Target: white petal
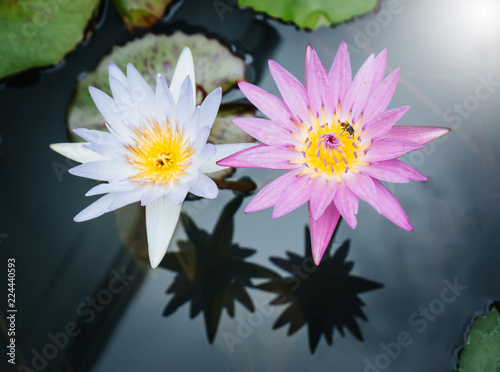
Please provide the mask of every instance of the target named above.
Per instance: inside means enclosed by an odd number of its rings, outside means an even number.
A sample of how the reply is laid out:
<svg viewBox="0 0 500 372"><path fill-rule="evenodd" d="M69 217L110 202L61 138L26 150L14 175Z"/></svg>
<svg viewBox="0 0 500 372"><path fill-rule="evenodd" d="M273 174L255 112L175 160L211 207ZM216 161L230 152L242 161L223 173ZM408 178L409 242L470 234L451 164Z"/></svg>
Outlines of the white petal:
<svg viewBox="0 0 500 372"><path fill-rule="evenodd" d="M208 143L200 150L202 151L197 152L195 156L193 158L193 163L190 165L198 168L203 165L213 156L214 156L217 151L215 145Z"/></svg>
<svg viewBox="0 0 500 372"><path fill-rule="evenodd" d="M146 223L148 244L148 248L151 266L155 268L159 265L165 254L178 221L181 209L181 205L175 205L164 197L160 197L146 206Z"/></svg>
<svg viewBox="0 0 500 372"><path fill-rule="evenodd" d="M144 115L141 114L138 103L132 98L128 90L128 86L124 85L118 80L113 77L109 77L110 86L117 109L119 110L122 120L130 125L135 126L141 125L145 120Z"/></svg>
<svg viewBox="0 0 500 372"><path fill-rule="evenodd" d="M112 193L111 194L107 194L97 200L84 209L74 217L74 222L80 222L92 219L100 216L107 212L108 212L109 205L113 202L116 194Z"/></svg>
<svg viewBox="0 0 500 372"><path fill-rule="evenodd" d="M128 192L112 193L116 195L112 203L108 206L108 211L112 211L120 208L127 205L141 200L142 195L144 192L144 187L137 187L136 189Z"/></svg>
<svg viewBox="0 0 500 372"><path fill-rule="evenodd" d="M146 205L163 196L168 191L163 187L155 187L153 186L146 192L142 195L141 201L141 205L145 206Z"/></svg>
<svg viewBox="0 0 500 372"><path fill-rule="evenodd" d="M199 123L201 109L198 105L192 112L188 119L181 124L181 128L184 129L184 133L191 142L195 142L199 135ZM205 142L206 144L206 139Z"/></svg>
<svg viewBox="0 0 500 372"><path fill-rule="evenodd" d="M203 173L201 173L199 179L191 182L189 186L189 191L194 194L198 196L207 198L211 199L215 198L218 194L218 189L214 181Z"/></svg>
<svg viewBox="0 0 500 372"><path fill-rule="evenodd" d="M209 137L210 133L210 127L206 126L198 129L197 137L194 142L192 142L194 151L201 151L202 148L206 145L208 137Z"/></svg>
<svg viewBox="0 0 500 372"><path fill-rule="evenodd" d="M156 97L151 87L140 74L131 63L128 63L127 68L127 72L128 86L130 93L131 97L139 104L139 107L145 117L150 118L156 117L157 110L156 107Z"/></svg>
<svg viewBox="0 0 500 372"><path fill-rule="evenodd" d="M90 130L86 128L76 128L72 131L80 137L92 144L95 143L101 144L101 143L110 141L115 142L113 135L109 133L103 131L95 130Z"/></svg>
<svg viewBox="0 0 500 372"><path fill-rule="evenodd" d="M109 159L93 151L86 147L84 147L90 143L58 143L54 144L50 144L50 148L56 152L70 159L80 163L94 162L98 161L109 160Z"/></svg>
<svg viewBox="0 0 500 372"><path fill-rule="evenodd" d="M200 127L207 126L211 128L214 122L218 112L221 100L222 92L221 88L217 88L210 93L204 100L201 105Z"/></svg>
<svg viewBox="0 0 500 372"><path fill-rule="evenodd" d="M176 118L178 122L182 127L186 124L187 120L190 116L195 108L195 107L192 103L192 98L191 79L188 75L185 79L181 87L179 97L177 104L177 113Z"/></svg>
<svg viewBox="0 0 500 372"><path fill-rule="evenodd" d="M108 193L117 192L121 192L130 191L136 188L137 186L127 181L128 182L106 183L102 183L97 185L89 190L84 196L91 196Z"/></svg>
<svg viewBox="0 0 500 372"><path fill-rule="evenodd" d="M212 157L207 160L207 162L200 167L200 171L204 173L209 173L216 172L222 170L227 169L227 167L217 165L216 162L229 156L239 151L252 147L256 145L255 143L240 143L236 144L227 144L215 145L217 151Z"/></svg>
<svg viewBox="0 0 500 372"><path fill-rule="evenodd" d="M173 204L178 205L182 204L182 203L185 199L189 190L188 184L179 182L180 183L174 186L166 193L165 197L170 200Z"/></svg>
<svg viewBox="0 0 500 372"><path fill-rule="evenodd" d="M126 139L129 137L129 133L128 126L122 121L120 112L117 107L113 98L108 95L100 90L93 87L89 87L89 92L96 106L102 115L105 120L118 135Z"/></svg>
<svg viewBox="0 0 500 372"><path fill-rule="evenodd" d="M181 86L187 76L191 76L193 94L192 95L192 107L195 108L196 90L194 66L192 55L190 49L186 46L182 51L180 55L175 69L170 86L170 90L175 102L177 103L179 99L179 95Z"/></svg>
<svg viewBox="0 0 500 372"><path fill-rule="evenodd" d="M118 68L115 64L111 63L108 66L108 72L110 77L113 77L118 80L124 85L127 86L127 78L120 68Z"/></svg>
<svg viewBox="0 0 500 372"><path fill-rule="evenodd" d="M157 77L156 96L156 103L158 107L158 115L157 120L161 123L165 122L166 118L174 118L176 115L176 105L169 89L166 82L162 76L159 73Z"/></svg>
<svg viewBox="0 0 500 372"><path fill-rule="evenodd" d="M69 169L68 173L78 176L103 181L110 181L115 179L126 178L133 175L138 171L132 166L123 162L112 161L107 159L103 161L88 162Z"/></svg>

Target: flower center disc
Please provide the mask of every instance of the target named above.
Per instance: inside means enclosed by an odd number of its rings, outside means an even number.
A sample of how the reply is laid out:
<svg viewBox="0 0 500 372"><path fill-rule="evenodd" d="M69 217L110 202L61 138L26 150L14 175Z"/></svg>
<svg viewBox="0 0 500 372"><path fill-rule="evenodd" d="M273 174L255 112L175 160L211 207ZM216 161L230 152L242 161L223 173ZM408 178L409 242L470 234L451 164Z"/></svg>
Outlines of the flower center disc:
<svg viewBox="0 0 500 372"><path fill-rule="evenodd" d="M321 124L315 120L314 125L303 131L303 135L300 139L305 145L296 147L297 151L301 152L304 158L300 161L307 168L302 174L307 174L312 178L324 174L329 181L334 176L339 183L342 178L342 174L350 170L358 172L353 166L367 164L359 159L364 155L364 149L369 146L360 147L360 133L356 132L348 121L340 123L334 120L332 124Z"/></svg>
<svg viewBox="0 0 500 372"><path fill-rule="evenodd" d="M191 145L185 137L183 131L173 127L171 122L167 119L167 123L162 125L155 121L149 121L141 127L134 129L133 144L125 147L130 151L126 156L128 162L137 169L137 173L129 179L133 182L145 184L150 183L162 186L173 183L177 183L180 177L184 174L187 167L193 154L193 149Z"/></svg>

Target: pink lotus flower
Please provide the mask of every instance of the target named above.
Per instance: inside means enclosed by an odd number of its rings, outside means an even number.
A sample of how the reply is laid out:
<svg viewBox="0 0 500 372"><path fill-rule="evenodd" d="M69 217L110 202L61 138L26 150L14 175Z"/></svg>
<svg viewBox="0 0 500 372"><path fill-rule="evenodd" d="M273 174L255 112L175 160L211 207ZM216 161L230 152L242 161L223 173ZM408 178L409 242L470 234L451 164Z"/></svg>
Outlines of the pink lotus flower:
<svg viewBox="0 0 500 372"><path fill-rule="evenodd" d="M269 61L270 70L282 96L283 100L249 83L240 82L239 87L249 100L270 119L248 118L238 118L233 121L236 125L263 143L239 152L219 161L219 165L237 167L290 170L263 188L246 207L245 212L252 212L274 206L272 218L281 217L308 201L313 260L318 265L341 215L354 230L357 222L356 217L360 197L388 219L409 232L413 229L405 212L396 199L379 181L403 183L413 180L427 180L420 172L396 158L409 152L422 148L424 144L449 132L448 128L415 126L393 126L410 107L403 107L386 110L396 87L400 69L396 69L384 79L387 57L387 48L375 57L371 54L352 80L350 62L346 45L344 41L339 48L331 68L327 71L310 45L307 46L305 60L305 86L286 70L274 61Z"/></svg>

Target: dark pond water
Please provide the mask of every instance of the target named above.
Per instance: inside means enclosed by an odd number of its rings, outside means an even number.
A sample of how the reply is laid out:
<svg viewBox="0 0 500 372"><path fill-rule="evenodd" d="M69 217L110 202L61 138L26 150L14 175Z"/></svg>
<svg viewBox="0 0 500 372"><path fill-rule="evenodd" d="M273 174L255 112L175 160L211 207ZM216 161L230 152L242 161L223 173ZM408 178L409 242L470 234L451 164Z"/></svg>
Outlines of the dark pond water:
<svg viewBox="0 0 500 372"><path fill-rule="evenodd" d="M390 107L412 106L399 124L454 127L449 135L404 158L430 179L390 187L408 214L416 231L407 233L381 216L366 204L361 203L356 231L342 223L338 229L327 262L314 271L305 255L308 218L306 206L274 221L269 210L244 215L243 207L250 200L224 190L216 200L185 202L185 228L179 224L170 247L162 266L152 271L139 257L144 254L144 229L140 211L133 206L85 223L73 223L72 217L90 202L84 195L94 182L69 175L66 170L74 164L49 150L48 144L66 141L65 109L80 73L92 70L113 45L119 45L145 32L130 35L120 24L113 8L109 7L92 39L69 55L64 65L40 73L37 82L16 80L0 90L1 121L0 164L0 252L2 268L7 266L7 257L16 258L16 328L17 362L20 370L73 371L411 371L454 371L470 322L500 296L498 265L500 261L499 217L500 93L500 7L496 1L381 1L376 12L337 27L308 32L233 7L219 18L211 1L185 1L173 8L153 32L170 33L178 29L187 33L202 32L222 41L240 55L247 56L249 80L278 95L267 68L267 59L273 58L302 80L305 45L310 42L328 67L341 40L349 44L353 69L357 70L369 54L389 47L388 70L402 66L401 78ZM261 187L276 177L277 171L239 170L234 177L249 176ZM0 360L2 370L13 370L4 353ZM6 312L2 310L2 328L5 335ZM285 287L279 276L288 279ZM243 98L237 91L232 98Z"/></svg>

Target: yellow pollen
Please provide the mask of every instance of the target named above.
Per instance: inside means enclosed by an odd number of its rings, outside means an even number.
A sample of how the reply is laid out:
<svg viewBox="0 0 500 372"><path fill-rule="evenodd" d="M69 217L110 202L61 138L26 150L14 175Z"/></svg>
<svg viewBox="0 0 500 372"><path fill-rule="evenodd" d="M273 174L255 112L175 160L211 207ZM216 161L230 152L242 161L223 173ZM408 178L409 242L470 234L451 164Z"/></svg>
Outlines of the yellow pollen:
<svg viewBox="0 0 500 372"><path fill-rule="evenodd" d="M178 182L180 177L184 174L194 152L191 144L186 138L182 130L179 130L175 124L167 120L166 124L161 124L153 120L146 123L142 126L134 129L133 144L125 146L129 152L126 156L127 161L137 169L137 173L129 179L135 183L162 185L174 184Z"/></svg>
<svg viewBox="0 0 500 372"><path fill-rule="evenodd" d="M296 164L303 164L304 168L300 175L307 175L312 179L323 173L329 181L333 177L340 183L342 179L342 175L349 170L358 173L356 166L366 165L369 164L360 159L365 155L364 151L370 144L361 145L361 135L363 132L360 128L361 120L351 124L351 114L344 123L339 121L340 110L338 110L329 123L324 120L324 113L321 118L310 115L312 125L301 123L302 127L301 129L302 137L298 138L304 145L295 146L295 149L303 155L303 159L291 161Z"/></svg>

